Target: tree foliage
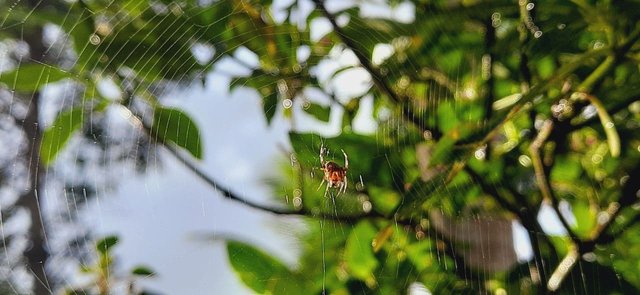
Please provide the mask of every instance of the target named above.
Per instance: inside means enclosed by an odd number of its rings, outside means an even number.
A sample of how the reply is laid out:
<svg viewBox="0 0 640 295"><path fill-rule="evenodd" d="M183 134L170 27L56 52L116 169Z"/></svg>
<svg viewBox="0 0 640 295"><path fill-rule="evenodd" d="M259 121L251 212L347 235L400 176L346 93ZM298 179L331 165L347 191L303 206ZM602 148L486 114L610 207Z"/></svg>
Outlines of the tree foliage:
<svg viewBox="0 0 640 295"><path fill-rule="evenodd" d="M87 103L84 108L61 112L43 148L44 161L52 160L74 130L79 130L76 112L98 113L113 105L129 109L151 139L169 147L180 147L196 158L203 157L199 132L212 126L197 126L184 112L163 106L156 89L167 83L199 80L223 58L232 59L251 74L233 77L229 88L250 87L260 94L267 123L280 113L288 119L296 109L325 122L336 109L343 109L340 135L330 138L292 130L290 137L294 165L282 170L288 177L274 185L274 197L293 196L298 200L277 209L252 206L278 214L304 215L309 231L300 237L303 253L294 269L252 246L236 241L228 241L229 258L240 279L255 292L282 294L404 293L415 281L437 294L505 290L510 293L633 293L639 290L637 235L640 145L640 71L640 3L633 1L389 1L385 11L411 6L413 18L369 16L364 3L337 10L318 0L309 15L303 14L303 1L289 1L286 7L267 1L120 1L116 2L81 0L62 8L52 5L36 10L31 18L58 26L67 33L76 59L72 65L28 65L0 74L0 81L12 90L32 92L46 84L66 79L84 88ZM315 170L321 145L329 148L328 158L338 158L340 148L350 155L349 192L338 197L317 189L323 175ZM517 221L526 229L534 251L531 261L515 261L497 240L504 239L513 244L510 221ZM372 84L365 92L346 98L335 85L345 73L358 70L366 72ZM366 96L373 99L372 117L378 127L372 135L359 133L353 123ZM543 231L545 221L537 218L542 210L551 210L560 217L563 235ZM113 81L122 95L117 99L106 99L94 87L105 80ZM310 90L320 91L332 104L328 107L308 100ZM30 9L18 6L7 22L20 22ZM246 48L257 56L257 65L242 59L237 52ZM210 49L211 55L204 61L192 52L199 46ZM351 55L357 62L345 66L334 59L341 54ZM331 60L339 66L325 75L317 69ZM386 59L376 60L381 45L393 51ZM225 197L242 200L237 194L221 188ZM505 251L485 255L479 248Z"/></svg>

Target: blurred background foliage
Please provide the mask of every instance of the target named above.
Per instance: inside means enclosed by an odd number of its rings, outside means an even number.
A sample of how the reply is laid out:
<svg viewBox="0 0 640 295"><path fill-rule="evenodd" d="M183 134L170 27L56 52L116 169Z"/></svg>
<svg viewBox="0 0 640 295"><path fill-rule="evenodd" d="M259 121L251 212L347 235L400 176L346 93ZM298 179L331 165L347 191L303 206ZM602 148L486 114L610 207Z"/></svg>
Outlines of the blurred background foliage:
<svg viewBox="0 0 640 295"><path fill-rule="evenodd" d="M438 295L482 292L528 294L539 293L634 294L640 290L638 232L640 185L640 43L640 1L387 1L357 1L347 6L334 1L252 1L248 0L182 1L102 0L1 2L11 11L3 14L0 33L3 43L15 46L0 76L0 84L32 104L45 84L68 82L77 90L71 103L62 107L53 123L40 132L39 157L42 165L52 165L73 134L87 129L93 119L112 108L126 109L138 128L134 141L167 147L189 165L202 157L200 133L216 126L197 126L183 110L165 107L159 98L167 86L206 83L205 74L227 57L249 74L234 74L229 88L248 87L260 93L267 123L279 114L294 121L293 111L302 111L324 123L341 108L340 135L328 138L291 129L289 160L279 179L272 179L273 196L282 207L250 206L282 215L302 215L308 229L299 238L303 252L296 267L286 265L261 250L240 241L228 241L229 260L241 280L256 293L285 294L395 294L425 288ZM341 148L349 155L348 192L338 196L332 188L325 197L318 155L322 145L328 148L327 158L342 165ZM364 71L371 86L357 95L342 95L335 83L351 71ZM518 260L514 248L513 222L524 226L534 252L530 260ZM372 97L375 132L357 132L353 125L365 97ZM560 217L559 229L545 230L546 218L538 218L545 209ZM106 83L119 90L110 98L99 88ZM53 42L42 37L45 30L54 30L60 37ZM232 189L219 188L227 198L242 200ZM337 63L328 74L318 70L325 62ZM310 92L320 92L327 101L319 102L308 97ZM249 49L258 62L245 59L238 52ZM340 55L350 55L354 64L335 62ZM378 6L378 14L365 14L367 5ZM101 251L96 273L107 256ZM408 8L410 17L398 17Z"/></svg>

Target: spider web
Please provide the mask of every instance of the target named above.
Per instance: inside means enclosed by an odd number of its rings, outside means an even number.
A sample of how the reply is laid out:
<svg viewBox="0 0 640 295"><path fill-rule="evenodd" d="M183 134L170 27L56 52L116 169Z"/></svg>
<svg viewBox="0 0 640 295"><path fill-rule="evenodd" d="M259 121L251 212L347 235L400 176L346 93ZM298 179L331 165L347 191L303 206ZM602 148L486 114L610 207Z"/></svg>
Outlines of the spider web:
<svg viewBox="0 0 640 295"><path fill-rule="evenodd" d="M214 290L223 294L253 293L232 271L224 240L240 240L258 247L295 270L306 251L301 238L319 228L319 259L323 268L322 289L326 292L327 271L325 261L330 255L332 237L349 235L357 226L337 224L324 217L311 221L298 217L283 217L256 210L222 196L199 179L167 150L147 139L129 110L115 103L100 115L91 114L81 132L74 135L51 166L43 167L44 186L39 193L38 205L42 213L47 242L52 255L46 268L61 288L88 285L93 281L79 269L95 260L92 245L97 237L112 234L119 236L120 242L114 253L118 260L112 272L125 279L113 284L111 292L126 294L129 280L124 273L139 264L147 265L157 273L156 277L134 280L137 286L167 294L209 294ZM250 87L229 89L235 78L250 76L253 69L260 65L256 54L243 47L218 61L215 49L203 43L169 45L188 49L200 63L213 66L200 74L202 81L194 81L192 76L178 76L171 81L148 86L163 105L178 107L190 115L200 128L204 159L195 163L200 170L251 201L265 204L298 206L306 201L300 192L272 187L284 183L282 170L290 172L302 167L310 169L305 177L319 181L318 159L298 159L289 138L290 132L314 134L302 144L308 152L318 155L317 144L326 142L330 151L326 158L341 163L340 146L329 146L333 138L349 132L374 138L373 161L389 171L391 178L413 171L426 180L434 176L427 163L434 146L416 145L415 150L382 148L386 146L407 146L410 124L403 120L404 114L387 109L377 110L370 90L376 86L353 52L342 44L334 46L313 71L321 88L306 88L300 98L280 100L271 123L265 123L261 93ZM451 208L436 202L427 217L431 226L408 232L425 241L449 239L472 246L451 248L472 264L481 278L487 280L497 271L520 264L524 278L535 265L530 237L521 224L501 216L486 216L472 212L451 212ZM18 82L1 89L2 111L0 140L4 151L0 154L3 170L0 198L3 210L14 205L22 193L29 188L28 165L22 159L27 141L13 117L25 117L32 102L20 96ZM33 283L28 269L21 266L20 255L27 247L28 211L8 209L12 219L4 220L0 229L5 247L0 271L11 293L27 293ZM413 5L406 1L392 7L377 1L329 1L326 8L337 14L338 24L366 27L367 18L384 18L406 23L414 22ZM40 90L40 111L41 131L53 124L59 112L73 107L90 108L78 83L57 79ZM376 203L361 191L376 186L352 168L348 173L350 192L338 197L332 189L319 206L339 217L347 206L369 212ZM0 73L24 69L37 58L28 54L27 35L16 39L3 39L0 43ZM69 36L59 26L47 24L43 33L47 53L68 69L77 56L69 42ZM425 250L436 264L445 271L462 274L464 283L472 289L488 289L457 262L448 258L449 253L435 242ZM424 104L417 110L420 118L438 117L438 106L448 105L454 110L464 109L464 104L452 99L440 87L431 87ZM296 13L288 16L284 8L294 1L274 1L273 17L277 22L296 21L298 26L305 26L313 7L311 1L296 1ZM14 22L8 16L22 1L7 2L9 9L0 25L0 31L20 31L37 20L30 15L43 7L39 6L24 14L22 21ZM549 207L543 207L539 214L545 235L552 237L566 235L556 213ZM126 96L113 77L103 77L95 90L109 101L120 101ZM473 180L436 189L437 196L469 194L478 183ZM343 130L341 126L346 107L355 98L359 98L359 108L350 130ZM373 53L373 63L379 65L394 54L393 44L379 43ZM318 41L332 29L324 17L311 24L311 38ZM331 110L326 123L305 113L314 103ZM456 97L474 96L474 88L457 79L453 85ZM142 9L173 13L181 9L179 4L155 3ZM404 292L412 294L430 294L428 288L421 282L407 282ZM413 152L417 166L424 166L419 171L393 158ZM358 5L362 19L354 19L338 12ZM296 51L300 63L313 55L308 48L302 47ZM457 287L450 280L437 278L435 285L445 289ZM473 151L473 157L480 162L488 155L485 146ZM134 105L144 115L151 115L152 105ZM156 39L147 50L153 55L153 46L166 46L166 40ZM164 69L163 60L139 60ZM399 221L390 226L401 232L407 225ZM565 203L561 211L571 218L572 208ZM584 285L590 283L572 276L571 284ZM36 80L48 82L52 74L41 74ZM89 42L100 44L100 36L92 33ZM170 37L182 32L168 31L161 34ZM201 5L221 5L219 0ZM425 140L435 135L425 131ZM346 150L349 155L361 152Z"/></svg>

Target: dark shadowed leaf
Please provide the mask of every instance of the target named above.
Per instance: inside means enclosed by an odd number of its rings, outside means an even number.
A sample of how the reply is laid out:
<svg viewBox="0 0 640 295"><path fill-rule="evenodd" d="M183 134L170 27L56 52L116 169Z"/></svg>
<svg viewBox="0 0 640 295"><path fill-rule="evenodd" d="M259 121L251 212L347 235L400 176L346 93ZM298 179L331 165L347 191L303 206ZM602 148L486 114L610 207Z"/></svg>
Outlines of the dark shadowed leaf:
<svg viewBox="0 0 640 295"><path fill-rule="evenodd" d="M178 109L172 108L156 107L154 114L154 119L152 129L152 135L160 141L173 143L185 149L197 159L202 159L202 143L201 143L199 130L195 122L185 113Z"/></svg>
<svg viewBox="0 0 640 295"><path fill-rule="evenodd" d="M366 281L373 278L373 273L378 266L379 263L374 254L374 249L372 244L377 232L374 226L370 223L366 221L362 221L352 231L347 239L345 250L345 258L350 274L356 278Z"/></svg>
<svg viewBox="0 0 640 295"><path fill-rule="evenodd" d="M264 96L263 101L263 110L268 124L270 124L276 112L278 104L278 97L277 93L273 92L266 95Z"/></svg>
<svg viewBox="0 0 640 295"><path fill-rule="evenodd" d="M324 122L328 122L330 117L331 109L330 107L327 107L312 103L310 105L305 111L313 116L317 119Z"/></svg>
<svg viewBox="0 0 640 295"><path fill-rule="evenodd" d="M149 268L145 266L137 266L130 272L134 275L150 277L155 275L155 272Z"/></svg>
<svg viewBox="0 0 640 295"><path fill-rule="evenodd" d="M108 236L96 242L96 250L102 254L106 254L111 248L117 244L119 240L117 236Z"/></svg>

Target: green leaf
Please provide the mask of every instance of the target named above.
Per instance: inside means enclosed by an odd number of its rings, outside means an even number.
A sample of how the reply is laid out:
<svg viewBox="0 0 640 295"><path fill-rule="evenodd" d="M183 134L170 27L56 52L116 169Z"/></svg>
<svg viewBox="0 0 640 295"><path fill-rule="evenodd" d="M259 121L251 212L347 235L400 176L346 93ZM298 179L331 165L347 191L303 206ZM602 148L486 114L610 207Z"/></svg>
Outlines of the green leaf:
<svg viewBox="0 0 640 295"><path fill-rule="evenodd" d="M435 175L428 181L417 180L405 194L397 210L399 216L407 216L421 212L419 209L429 198L433 194L442 188L452 170L460 170L462 165L454 164L443 166L441 171Z"/></svg>
<svg viewBox="0 0 640 295"><path fill-rule="evenodd" d="M438 115L438 126L443 133L449 132L459 124L459 120L458 119L455 111L454 102L450 101L445 101L440 104L437 109Z"/></svg>
<svg viewBox="0 0 640 295"><path fill-rule="evenodd" d="M279 261L267 254L249 245L236 241L228 241L227 244L228 257L232 267L243 283L257 293L262 294L304 294L301 284L301 280L297 279L295 274Z"/></svg>
<svg viewBox="0 0 640 295"><path fill-rule="evenodd" d="M263 103L263 109L267 122L267 124L270 124L276 112L278 103L278 96L276 92L272 92L267 95L264 96Z"/></svg>
<svg viewBox="0 0 640 295"><path fill-rule="evenodd" d="M108 236L96 242L96 250L102 254L104 254L108 253L110 249L118 243L119 239L117 236Z"/></svg>
<svg viewBox="0 0 640 295"><path fill-rule="evenodd" d="M82 126L83 110L80 108L75 108L70 110L60 113L51 126L44 131L40 149L40 155L41 161L44 165L48 165L53 162L59 153L66 144L76 130L77 130Z"/></svg>
<svg viewBox="0 0 640 295"><path fill-rule="evenodd" d="M374 254L372 243L377 232L374 226L370 222L364 221L359 223L352 231L347 239L344 256L350 274L359 279L365 281L371 280L374 276L373 273L378 266L379 263Z"/></svg>
<svg viewBox="0 0 640 295"><path fill-rule="evenodd" d="M376 210L382 212L387 213L391 213L396 208L399 203L401 198L398 192L392 189L387 188L374 185L369 185L368 188L370 197L372 201L376 206Z"/></svg>
<svg viewBox="0 0 640 295"><path fill-rule="evenodd" d="M136 266L131 272L131 274L139 276L144 276L148 277L156 275L154 274L156 273L149 268L145 266Z"/></svg>
<svg viewBox="0 0 640 295"><path fill-rule="evenodd" d="M596 212L587 204L580 202L576 202L572 204L573 211L577 224L574 229L577 234L581 236L586 236L592 229L595 225L596 217Z"/></svg>
<svg viewBox="0 0 640 295"><path fill-rule="evenodd" d="M154 120L151 130L152 136L160 141L173 143L185 149L197 159L202 159L202 147L199 130L195 122L185 113L178 109L172 108L156 107L154 114Z"/></svg>
<svg viewBox="0 0 640 295"><path fill-rule="evenodd" d="M46 84L58 81L63 79L72 77L71 73L67 72L55 67L43 64L38 64L34 63L32 64L26 64L22 65L10 72L0 74L0 82L6 84L11 89L22 92L34 92Z"/></svg>
<svg viewBox="0 0 640 295"><path fill-rule="evenodd" d="M431 241L427 240L418 243L413 243L409 245L406 249L407 255L412 264L415 266L418 271L422 272L426 270L434 265L433 261L429 255L432 254L433 248Z"/></svg>
<svg viewBox="0 0 640 295"><path fill-rule="evenodd" d="M313 116L317 119L324 122L328 122L330 117L331 109L330 107L326 107L316 104L312 103L311 102L309 107L305 109L305 113L306 112Z"/></svg>
<svg viewBox="0 0 640 295"><path fill-rule="evenodd" d="M431 156L431 163L429 163L431 167L438 164L442 164L446 163L446 161L450 159L456 141L448 134L440 139L435 145L433 152Z"/></svg>
<svg viewBox="0 0 640 295"><path fill-rule="evenodd" d="M556 163L553 167L551 174L551 179L558 181L573 181L579 178L582 172L580 164L579 159L572 159L568 157L564 157L558 156L556 159Z"/></svg>

